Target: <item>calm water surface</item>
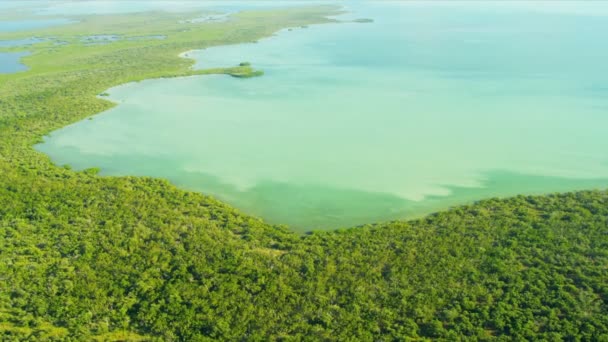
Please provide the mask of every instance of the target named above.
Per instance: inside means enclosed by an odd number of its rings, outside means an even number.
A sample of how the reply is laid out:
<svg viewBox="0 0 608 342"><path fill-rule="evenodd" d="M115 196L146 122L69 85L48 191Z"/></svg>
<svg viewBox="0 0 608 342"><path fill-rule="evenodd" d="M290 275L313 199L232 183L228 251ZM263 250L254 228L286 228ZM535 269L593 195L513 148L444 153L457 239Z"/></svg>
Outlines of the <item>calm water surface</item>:
<svg viewBox="0 0 608 342"><path fill-rule="evenodd" d="M76 22L70 19L60 18L55 19L37 19L18 21L0 21L0 32L9 32L24 31L29 30L40 29L55 26L64 25Z"/></svg>
<svg viewBox="0 0 608 342"><path fill-rule="evenodd" d="M0 40L0 47L12 47L23 46L27 46L42 42L45 41L42 39L33 37L31 38L22 39L10 40Z"/></svg>
<svg viewBox="0 0 608 342"><path fill-rule="evenodd" d="M61 15L101 14L130 13L159 10L180 12L187 11L206 10L231 12L255 8L271 8L293 6L301 6L332 3L343 3L343 1L319 0L281 0L254 1L250 0L244 1L218 0L156 0L152 1L130 0L96 0L94 1L81 2L65 1L47 1L36 8L35 13L41 15Z"/></svg>
<svg viewBox="0 0 608 342"><path fill-rule="evenodd" d="M12 73L20 71L24 71L28 69L27 67L20 62L21 58L30 54L27 52L0 52L0 74L5 74Z"/></svg>
<svg viewBox="0 0 608 342"><path fill-rule="evenodd" d="M380 2L348 2L352 18L374 18L374 24L333 24L286 30L260 43L221 47L187 53L201 67L230 66L247 60L266 72L264 77L246 80L220 76L154 80L120 86L108 91L119 106L105 113L54 132L39 148L59 164L71 164L74 168L100 167L105 175L147 175L167 178L182 187L207 193L273 223L285 223L298 230L335 228L379 221L413 217L461 203L489 197L608 187L608 45L602 43L608 30L607 5L558 3L554 7L519 4Z"/></svg>

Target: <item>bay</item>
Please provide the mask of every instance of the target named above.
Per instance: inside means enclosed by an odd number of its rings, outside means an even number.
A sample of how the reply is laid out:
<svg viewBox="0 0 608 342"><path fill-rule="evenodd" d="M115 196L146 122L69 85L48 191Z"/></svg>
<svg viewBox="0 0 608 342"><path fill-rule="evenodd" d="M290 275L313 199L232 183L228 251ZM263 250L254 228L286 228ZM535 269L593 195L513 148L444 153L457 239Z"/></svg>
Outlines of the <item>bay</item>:
<svg viewBox="0 0 608 342"><path fill-rule="evenodd" d="M210 194L250 214L261 217L272 223L286 223L296 230L331 229L381 221L417 217L436 210L489 197L608 187L608 66L608 46L601 43L608 26L606 6L600 3L544 5L449 2L346 2L350 13L343 18L372 18L374 23L347 23L294 28L257 43L218 47L186 53L201 69L249 62L266 72L262 78L236 79L224 75L155 80L123 85L109 90L110 99L120 104L115 109L52 133L38 149L50 155L57 164L69 164L76 168L100 167L105 175L143 175L167 178L181 187Z"/></svg>
<svg viewBox="0 0 608 342"><path fill-rule="evenodd" d="M21 58L30 54L27 52L0 52L0 74L5 74L14 73L20 71L24 71L28 68L20 62Z"/></svg>

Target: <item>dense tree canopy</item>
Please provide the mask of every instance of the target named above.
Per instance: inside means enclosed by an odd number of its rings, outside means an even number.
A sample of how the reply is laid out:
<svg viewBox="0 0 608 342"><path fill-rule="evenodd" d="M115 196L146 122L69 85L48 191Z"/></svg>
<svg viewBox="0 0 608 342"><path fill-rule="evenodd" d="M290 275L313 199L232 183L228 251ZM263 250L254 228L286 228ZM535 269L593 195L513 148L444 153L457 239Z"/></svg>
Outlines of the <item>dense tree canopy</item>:
<svg viewBox="0 0 608 342"><path fill-rule="evenodd" d="M52 130L109 108L112 104L94 96L116 84L145 78L191 75L190 62L176 57L179 52L215 44L254 40L280 29L325 21L330 8L245 13L238 20L206 28L202 26L153 43L137 41L89 48L42 46L30 57L31 72L0 76L0 332L1 341L44 340L260 340L489 340L608 341L608 191L591 191L558 195L488 200L408 222L395 222L329 232L300 235L245 215L207 196L177 189L166 181L139 177L100 177L95 169L79 172L53 165L46 156L36 152L31 145ZM85 20L79 30L99 30L101 18ZM68 41L73 27L52 33Z"/></svg>

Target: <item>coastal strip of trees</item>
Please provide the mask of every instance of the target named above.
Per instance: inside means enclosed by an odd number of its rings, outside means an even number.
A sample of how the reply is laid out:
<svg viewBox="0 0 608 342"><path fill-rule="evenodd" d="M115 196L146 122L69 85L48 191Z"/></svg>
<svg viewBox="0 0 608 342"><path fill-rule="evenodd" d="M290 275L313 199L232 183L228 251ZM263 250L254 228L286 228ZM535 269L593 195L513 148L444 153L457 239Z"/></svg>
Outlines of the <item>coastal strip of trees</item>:
<svg viewBox="0 0 608 342"><path fill-rule="evenodd" d="M193 25L189 30L164 32L159 13L137 15L139 36L165 32L168 39L151 42L128 41L90 47L76 46L74 34L101 34L100 28L110 27L116 35L134 30L127 20L115 16L90 18L55 30L52 34L72 44L35 46L28 60L29 72L0 76L0 341L275 341L460 341L608 341L608 191L593 191L487 200L406 222L396 222L301 235L246 215L210 197L177 189L167 181L143 177L101 177L95 168L79 172L54 164L31 146L53 130L111 108L112 103L96 96L115 85L155 77L173 77L220 71L191 71L192 61L176 57L183 51L226 43L254 41L283 28L328 22L334 8L314 7L301 9L247 12L226 23ZM240 65L231 71L244 73L250 65Z"/></svg>

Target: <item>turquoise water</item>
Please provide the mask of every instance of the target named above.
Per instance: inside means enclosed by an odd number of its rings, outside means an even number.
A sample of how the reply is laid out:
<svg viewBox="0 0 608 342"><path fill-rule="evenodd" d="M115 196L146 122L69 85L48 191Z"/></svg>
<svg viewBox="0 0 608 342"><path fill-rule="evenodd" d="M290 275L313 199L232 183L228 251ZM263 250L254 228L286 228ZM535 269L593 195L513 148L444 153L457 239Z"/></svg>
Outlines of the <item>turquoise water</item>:
<svg viewBox="0 0 608 342"><path fill-rule="evenodd" d="M258 43L220 47L186 53L200 67L231 66L247 60L265 71L263 78L235 79L224 75L143 81L110 89L110 98L120 104L110 111L52 133L39 148L59 164L71 164L74 168L100 167L105 175L147 175L168 178L178 186L212 195L252 215L259 216L273 223L286 223L296 230L327 229L412 217L481 198L608 187L608 45L602 43L608 28L608 11L603 3L539 5L535 4L379 2L347 2L351 13L346 18L373 18L375 23L322 25L283 31Z"/></svg>
<svg viewBox="0 0 608 342"><path fill-rule="evenodd" d="M63 18L55 18L53 19L33 19L29 20L9 21L0 21L0 32L9 32L24 31L29 30L40 29L54 26L63 25L74 23L75 21Z"/></svg>

